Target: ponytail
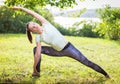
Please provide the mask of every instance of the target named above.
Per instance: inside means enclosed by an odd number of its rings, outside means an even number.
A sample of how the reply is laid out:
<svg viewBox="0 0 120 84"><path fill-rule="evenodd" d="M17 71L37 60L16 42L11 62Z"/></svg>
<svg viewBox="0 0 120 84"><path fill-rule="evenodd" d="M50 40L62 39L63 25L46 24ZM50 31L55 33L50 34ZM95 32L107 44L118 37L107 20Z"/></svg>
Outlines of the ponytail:
<svg viewBox="0 0 120 84"><path fill-rule="evenodd" d="M28 22L26 31L28 39L30 42L31 44L32 42L32 36L30 30L28 28L29 23Z"/></svg>
<svg viewBox="0 0 120 84"><path fill-rule="evenodd" d="M32 36L30 31L28 29L27 31L27 35L28 39L30 42L31 44L32 42Z"/></svg>

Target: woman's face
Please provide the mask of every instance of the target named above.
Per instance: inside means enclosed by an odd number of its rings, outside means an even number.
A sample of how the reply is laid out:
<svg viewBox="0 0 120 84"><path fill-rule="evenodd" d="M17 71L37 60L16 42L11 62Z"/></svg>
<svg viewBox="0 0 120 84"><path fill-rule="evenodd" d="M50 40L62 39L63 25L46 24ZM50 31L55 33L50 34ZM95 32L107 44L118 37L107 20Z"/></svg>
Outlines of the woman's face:
<svg viewBox="0 0 120 84"><path fill-rule="evenodd" d="M38 32L39 28L40 25L34 22L29 22L28 27L28 29L32 32Z"/></svg>

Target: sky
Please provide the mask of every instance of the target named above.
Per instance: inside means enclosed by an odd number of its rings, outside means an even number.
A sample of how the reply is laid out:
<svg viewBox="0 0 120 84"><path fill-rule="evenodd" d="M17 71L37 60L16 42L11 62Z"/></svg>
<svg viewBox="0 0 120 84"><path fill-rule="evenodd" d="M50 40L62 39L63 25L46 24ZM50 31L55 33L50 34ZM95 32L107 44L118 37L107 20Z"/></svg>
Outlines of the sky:
<svg viewBox="0 0 120 84"><path fill-rule="evenodd" d="M0 0L0 5L4 5L4 2L3 4L4 0Z"/></svg>
<svg viewBox="0 0 120 84"><path fill-rule="evenodd" d="M91 0L87 0L84 2L79 1L81 0L76 0L76 1L78 4L79 5L75 7L78 8L89 8L87 9L91 8L89 9L94 8L101 8L105 6L107 4L108 4L112 7L120 7L120 0L93 0L95 1Z"/></svg>
<svg viewBox="0 0 120 84"><path fill-rule="evenodd" d="M106 5L104 4L109 4L113 7L120 7L120 0L93 0L95 1L91 0L86 0L83 2L79 1L81 0L77 0L75 1L79 4L76 6L75 5L75 9L82 8L89 8L87 9L92 8L101 8L101 7ZM3 5L3 1L6 1L4 0L0 0L0 5Z"/></svg>

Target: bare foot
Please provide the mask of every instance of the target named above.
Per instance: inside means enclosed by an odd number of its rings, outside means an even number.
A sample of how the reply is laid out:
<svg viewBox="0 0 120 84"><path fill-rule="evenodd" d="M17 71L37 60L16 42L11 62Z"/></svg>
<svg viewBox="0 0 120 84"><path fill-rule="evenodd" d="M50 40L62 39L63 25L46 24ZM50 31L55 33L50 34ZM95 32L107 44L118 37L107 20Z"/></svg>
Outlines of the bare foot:
<svg viewBox="0 0 120 84"><path fill-rule="evenodd" d="M109 79L110 79L110 76L108 75L104 76Z"/></svg>
<svg viewBox="0 0 120 84"><path fill-rule="evenodd" d="M32 75L33 77L37 76L35 77L40 77L40 73L35 73L35 71Z"/></svg>

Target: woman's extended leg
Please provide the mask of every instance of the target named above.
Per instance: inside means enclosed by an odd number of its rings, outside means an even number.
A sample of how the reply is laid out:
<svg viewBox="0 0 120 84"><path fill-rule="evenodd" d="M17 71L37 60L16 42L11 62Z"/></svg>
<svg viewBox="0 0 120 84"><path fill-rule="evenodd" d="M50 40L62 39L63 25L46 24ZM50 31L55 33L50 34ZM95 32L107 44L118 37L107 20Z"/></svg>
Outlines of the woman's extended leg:
<svg viewBox="0 0 120 84"><path fill-rule="evenodd" d="M65 48L64 52L67 52L67 56L71 57L72 58L77 60L83 64L89 67L98 72L102 74L107 78L109 78L109 75L98 65L94 63L89 60L77 49L71 44L70 45L66 50Z"/></svg>

